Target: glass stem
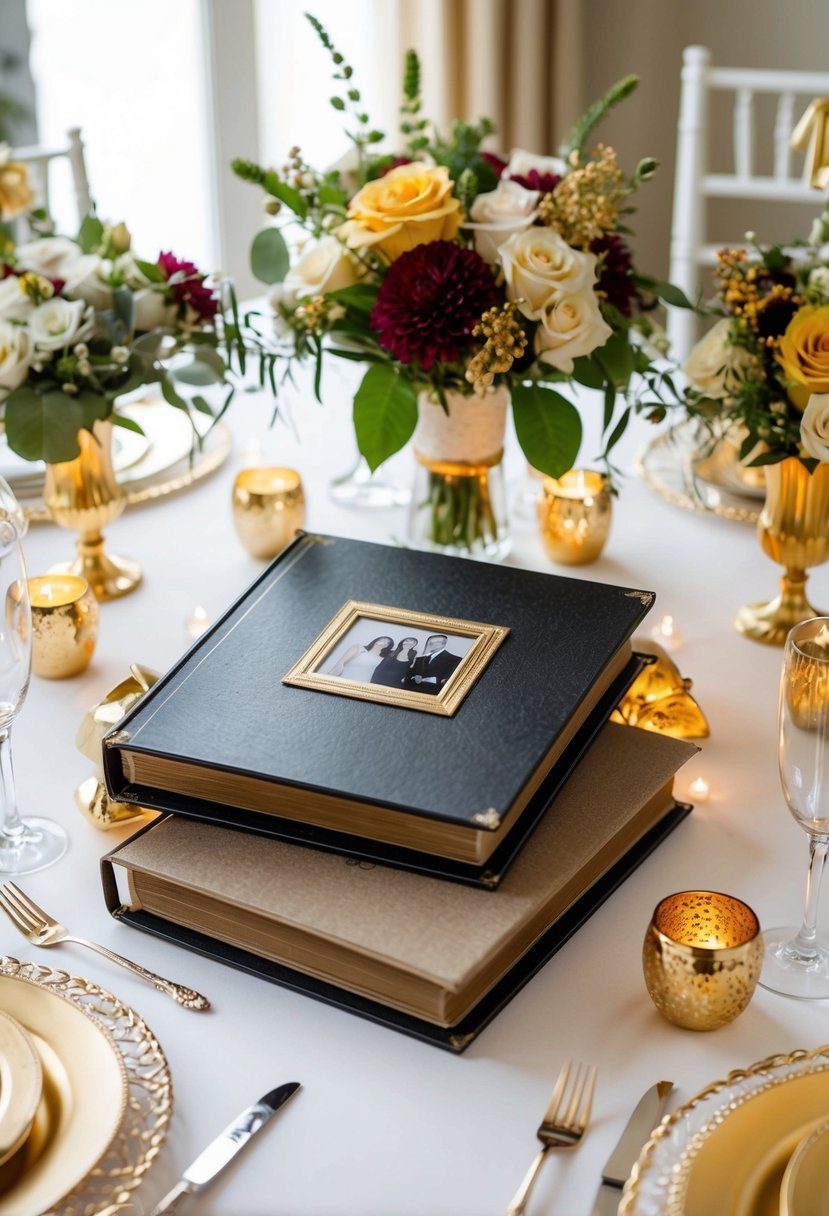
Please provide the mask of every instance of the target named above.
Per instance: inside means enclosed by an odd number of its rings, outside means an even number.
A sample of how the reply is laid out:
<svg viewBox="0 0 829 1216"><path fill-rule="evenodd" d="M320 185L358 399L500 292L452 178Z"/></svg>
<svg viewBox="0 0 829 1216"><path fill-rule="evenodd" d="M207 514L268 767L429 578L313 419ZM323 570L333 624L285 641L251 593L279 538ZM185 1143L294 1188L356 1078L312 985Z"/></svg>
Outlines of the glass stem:
<svg viewBox="0 0 829 1216"><path fill-rule="evenodd" d="M806 895L803 922L799 931L792 944L792 948L804 959L813 959L817 952L815 946L819 896L822 876L829 846L829 837L810 836L810 856L806 887Z"/></svg>

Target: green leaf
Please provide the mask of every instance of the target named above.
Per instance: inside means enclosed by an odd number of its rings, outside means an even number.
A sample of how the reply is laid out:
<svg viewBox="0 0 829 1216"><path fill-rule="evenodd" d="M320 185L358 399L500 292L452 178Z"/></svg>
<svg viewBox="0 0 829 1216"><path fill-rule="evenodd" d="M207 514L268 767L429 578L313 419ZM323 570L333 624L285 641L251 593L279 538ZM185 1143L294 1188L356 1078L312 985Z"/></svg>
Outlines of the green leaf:
<svg viewBox="0 0 829 1216"><path fill-rule="evenodd" d="M337 187L325 185L320 187L318 194L320 204L327 205L344 206L347 201L347 196L345 192Z"/></svg>
<svg viewBox="0 0 829 1216"><path fill-rule="evenodd" d="M414 431L417 421L417 396L411 384L404 380L388 364L379 364L369 368L358 389L354 399L353 414L355 430L359 449L373 471L408 442Z"/></svg>
<svg viewBox="0 0 829 1216"><path fill-rule="evenodd" d="M512 387L512 409L517 437L527 459L533 467L550 476L558 477L572 468L578 454L582 436L581 418L575 406L558 392L535 384L519 384Z"/></svg>
<svg viewBox="0 0 829 1216"><path fill-rule="evenodd" d="M255 278L269 285L283 280L290 266L290 257L284 237L278 227L268 227L258 233L251 244L250 253L250 262L251 270Z"/></svg>
<svg viewBox="0 0 829 1216"><path fill-rule="evenodd" d="M607 379L619 390L626 389L634 369L634 358L632 350L625 336L613 333L604 346L595 350L592 356L594 360L603 370Z"/></svg>
<svg viewBox="0 0 829 1216"><path fill-rule="evenodd" d="M267 171L264 176L264 188L273 196L281 201L301 219L306 219L308 212L308 204L298 191L281 180L275 172Z"/></svg>
<svg viewBox="0 0 829 1216"><path fill-rule="evenodd" d="M82 221L78 235L78 242L84 254L93 253L101 245L104 235L104 226L100 219L93 214L88 214Z"/></svg>
<svg viewBox="0 0 829 1216"><path fill-rule="evenodd" d="M166 280L163 272L157 264L137 259L134 263L144 276L152 283L164 283Z"/></svg>
<svg viewBox="0 0 829 1216"><path fill-rule="evenodd" d="M606 443L604 453L605 457L620 440L625 431L629 421L631 413L631 407L627 407L618 421Z"/></svg>
<svg viewBox="0 0 829 1216"><path fill-rule="evenodd" d="M685 294L680 288L675 285L668 282L656 281L653 288L656 295L666 303L675 307L691 309L694 307Z"/></svg>
<svg viewBox="0 0 829 1216"><path fill-rule="evenodd" d="M211 417L213 417L213 410L207 401L201 395L194 395L192 399L192 403L195 409L201 413Z"/></svg>
<svg viewBox="0 0 829 1216"><path fill-rule="evenodd" d="M326 293L327 297L335 300L350 310L367 315L371 313L376 301L379 290L379 285L357 283L345 288Z"/></svg>
<svg viewBox="0 0 829 1216"><path fill-rule="evenodd" d="M163 397L171 405L186 412L188 411L188 404L176 391L169 378L165 377L160 380L160 386Z"/></svg>
<svg viewBox="0 0 829 1216"><path fill-rule="evenodd" d="M78 456L80 450L77 440L78 431L83 428L91 429L95 420L105 418L111 413L111 403L106 397L90 393L83 393L71 396L58 389L37 394L27 386L11 393L5 403L6 434L9 445L17 454L28 460L44 459L48 464L71 460Z"/></svg>
<svg viewBox="0 0 829 1216"><path fill-rule="evenodd" d="M561 151L564 156L575 150L582 154L587 141L592 132L603 120L611 109L634 91L638 84L638 76L630 75L613 84L598 100L591 105L570 133Z"/></svg>
<svg viewBox="0 0 829 1216"><path fill-rule="evenodd" d="M605 380L602 371L589 356L583 356L575 359L572 377L578 383L586 387L598 390L604 388Z"/></svg>
<svg viewBox="0 0 829 1216"><path fill-rule="evenodd" d="M125 337L133 332L135 321L135 305L133 293L127 287L118 287L113 294L113 304L115 314L122 328Z"/></svg>
<svg viewBox="0 0 829 1216"><path fill-rule="evenodd" d="M133 418L113 413L111 420L114 425L144 436L144 432L140 425Z"/></svg>

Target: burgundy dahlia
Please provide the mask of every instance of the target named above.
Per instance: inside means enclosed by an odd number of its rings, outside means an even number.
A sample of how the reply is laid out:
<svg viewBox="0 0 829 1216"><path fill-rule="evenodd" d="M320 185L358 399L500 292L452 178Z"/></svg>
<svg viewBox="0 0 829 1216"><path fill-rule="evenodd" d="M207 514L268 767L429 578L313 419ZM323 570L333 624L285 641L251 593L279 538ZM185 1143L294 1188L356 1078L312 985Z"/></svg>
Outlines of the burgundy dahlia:
<svg viewBox="0 0 829 1216"><path fill-rule="evenodd" d="M630 317L639 298L639 293L632 277L633 264L632 255L626 244L617 234L606 234L592 242L589 250L600 258L599 273L596 288L619 313L626 317Z"/></svg>
<svg viewBox="0 0 829 1216"><path fill-rule="evenodd" d="M561 180L561 175L546 172L542 173L535 169L531 169L527 174L511 174L509 179L529 190L538 191L542 194L552 193Z"/></svg>
<svg viewBox="0 0 829 1216"><path fill-rule="evenodd" d="M171 252L161 252L156 263L168 280L175 274L181 274L181 279L170 286L175 303L190 307L202 321L212 321L218 310L218 300L212 289L205 285L206 275L202 274L194 263L179 259Z"/></svg>
<svg viewBox="0 0 829 1216"><path fill-rule="evenodd" d="M508 162L504 160L496 154L482 150L481 157L495 174L499 180L507 167Z"/></svg>
<svg viewBox="0 0 829 1216"><path fill-rule="evenodd" d="M425 372L436 362L456 361L470 346L472 329L483 313L495 303L496 291L492 271L477 253L448 241L436 241L419 245L399 257L389 268L379 292L369 322L377 332L379 343L403 363L419 362Z"/></svg>

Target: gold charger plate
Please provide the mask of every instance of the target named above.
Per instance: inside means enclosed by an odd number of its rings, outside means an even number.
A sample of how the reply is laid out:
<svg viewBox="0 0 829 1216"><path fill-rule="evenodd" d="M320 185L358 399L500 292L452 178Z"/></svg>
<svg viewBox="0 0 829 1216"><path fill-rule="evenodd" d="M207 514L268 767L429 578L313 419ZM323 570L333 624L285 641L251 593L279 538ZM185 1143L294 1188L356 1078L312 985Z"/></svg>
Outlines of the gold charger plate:
<svg viewBox="0 0 829 1216"><path fill-rule="evenodd" d="M127 1104L127 1079L121 1057L108 1031L82 1010L50 987L21 976L0 974L0 1008L18 1021L30 1036L40 1058L43 1075L42 1097L31 1132L24 1145L18 1179L0 1197L0 1216L38 1216L56 1206L83 1179L105 1153L117 1133Z"/></svg>
<svg viewBox="0 0 829 1216"><path fill-rule="evenodd" d="M172 1111L172 1088L169 1067L161 1046L139 1014L94 983L55 968L26 963L7 957L0 959L0 1007L6 1008L5 999L13 982L18 991L25 989L30 999L34 989L44 994L36 1000L59 1001L90 1026L99 1047L102 1042L115 1063L126 1099L122 1115L111 1140L83 1178L74 1169L71 1194L65 1185L60 1196L49 1200L54 1206L36 1208L38 1216L113 1216L123 1210L157 1156L166 1136ZM0 1196L0 1216L17 1216L17 1209L8 1206L21 1184ZM90 1059L84 1056L79 1065L84 1071L84 1084L90 1089ZM63 1047L57 1063L68 1075L69 1063ZM77 1109L73 1114L73 1121L78 1121ZM93 1091L97 1102L98 1085Z"/></svg>
<svg viewBox="0 0 829 1216"><path fill-rule="evenodd" d="M43 1071L34 1042L18 1021L0 1009L0 1167L16 1153L28 1135L40 1104L43 1084ZM0 1168L0 1186L3 1181L3 1172Z"/></svg>
<svg viewBox="0 0 829 1216"><path fill-rule="evenodd" d="M829 1216L829 1121L824 1120L797 1147L786 1168L781 1188L779 1216Z"/></svg>
<svg viewBox="0 0 829 1216"><path fill-rule="evenodd" d="M625 1186L619 1209L620 1216L741 1216L779 1216L781 1182L790 1155L816 1122L829 1116L829 1045L809 1051L798 1050L787 1055L772 1056L710 1085L661 1123L648 1141Z"/></svg>

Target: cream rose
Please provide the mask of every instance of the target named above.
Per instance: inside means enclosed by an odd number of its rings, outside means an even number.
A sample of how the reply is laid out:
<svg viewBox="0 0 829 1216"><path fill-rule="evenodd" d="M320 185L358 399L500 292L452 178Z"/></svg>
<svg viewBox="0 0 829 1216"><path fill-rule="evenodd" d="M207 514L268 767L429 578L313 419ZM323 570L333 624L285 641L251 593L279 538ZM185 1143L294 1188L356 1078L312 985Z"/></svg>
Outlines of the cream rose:
<svg viewBox="0 0 829 1216"><path fill-rule="evenodd" d="M730 323L729 318L721 318L694 347L683 366L683 370L692 387L709 399L716 400L727 398L734 393L753 368L755 358L744 348L732 344L729 337Z"/></svg>
<svg viewBox="0 0 829 1216"><path fill-rule="evenodd" d="M167 300L163 292L148 286L135 291L133 295L134 311L134 327L136 331L143 332L172 325L175 319L176 307Z"/></svg>
<svg viewBox="0 0 829 1216"><path fill-rule="evenodd" d="M39 239L18 246L15 251L18 267L23 270L32 271L49 278L66 279L69 268L83 257L82 250L76 242L62 236L54 236Z"/></svg>
<svg viewBox="0 0 829 1216"><path fill-rule="evenodd" d="M113 304L113 292L105 277L111 272L111 264L98 256L91 254L83 255L66 269L65 280L64 294L68 297L82 300L98 309L110 308Z"/></svg>
<svg viewBox="0 0 829 1216"><path fill-rule="evenodd" d="M340 235L354 250L369 246L375 249L390 263L419 244L440 240L454 240L460 224L460 202L452 195L453 183L445 166L432 166L422 162L413 162L393 169L380 179L367 183L348 204L349 218L340 228Z"/></svg>
<svg viewBox="0 0 829 1216"><path fill-rule="evenodd" d="M575 294L591 289L596 280L596 256L571 248L558 233L547 227L533 227L524 232L513 235L499 248L499 257L505 273L508 299L521 300L520 311L530 319L539 319L550 297L562 292Z"/></svg>
<svg viewBox="0 0 829 1216"><path fill-rule="evenodd" d="M0 319L0 390L12 390L18 387L26 377L31 359L31 346L27 328Z"/></svg>
<svg viewBox="0 0 829 1216"><path fill-rule="evenodd" d="M476 251L483 260L490 264L497 263L500 246L513 235L525 231L535 220L537 213L537 205L540 195L538 191L527 190L518 183L502 179L495 190L477 196L470 210L471 221L463 224L464 229L473 233Z"/></svg>
<svg viewBox="0 0 829 1216"><path fill-rule="evenodd" d="M801 417L800 430L801 442L808 455L822 462L829 463L829 393L811 395Z"/></svg>
<svg viewBox="0 0 829 1216"><path fill-rule="evenodd" d="M329 235L307 245L298 260L286 276L283 285L288 297L292 292L296 300L306 296L316 297L328 292L339 290L354 284L359 277L357 265L337 238Z"/></svg>
<svg viewBox="0 0 829 1216"><path fill-rule="evenodd" d="M26 291L21 289L19 276L12 275L0 281L0 318L7 320L23 320L33 307L32 301Z"/></svg>
<svg viewBox="0 0 829 1216"><path fill-rule="evenodd" d="M56 351L78 341L86 306L83 300L67 300L60 297L56 297L34 308L28 319L28 328L31 341L36 349L42 351Z"/></svg>
<svg viewBox="0 0 829 1216"><path fill-rule="evenodd" d="M602 317L597 298L592 288L576 293L557 293L550 297L541 311L539 328L536 333L535 348L540 361L546 363L567 374L573 372L574 358L587 355L604 344L612 334L612 330Z"/></svg>
<svg viewBox="0 0 829 1216"><path fill-rule="evenodd" d="M540 175L547 174L562 176L567 173L567 163L559 157L546 157L521 149L513 149L510 153L508 164L502 176L508 178L514 176L526 176L535 169Z"/></svg>

